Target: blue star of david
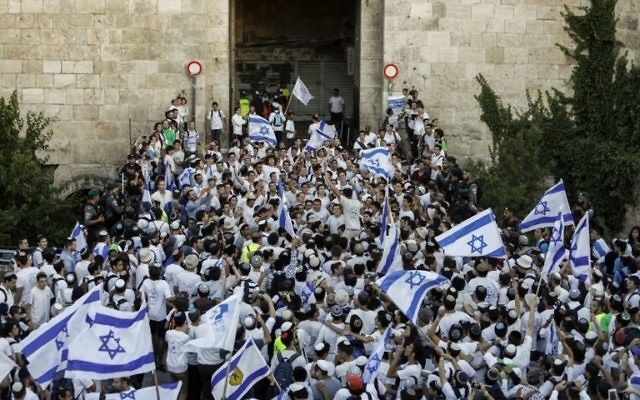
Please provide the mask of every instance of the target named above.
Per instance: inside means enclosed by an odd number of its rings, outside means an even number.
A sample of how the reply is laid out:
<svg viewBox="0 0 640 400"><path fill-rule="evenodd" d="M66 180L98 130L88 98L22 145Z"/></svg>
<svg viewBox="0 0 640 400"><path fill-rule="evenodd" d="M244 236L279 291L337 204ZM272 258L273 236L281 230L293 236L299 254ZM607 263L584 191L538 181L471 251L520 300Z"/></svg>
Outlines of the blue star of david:
<svg viewBox="0 0 640 400"><path fill-rule="evenodd" d="M57 348L57 350L59 350L64 346L65 342L69 335L68 334L67 326L65 325L59 334L56 336L55 340L55 344Z"/></svg>
<svg viewBox="0 0 640 400"><path fill-rule="evenodd" d="M221 323L223 319L224 314L228 312L229 312L229 308L228 304L221 304L213 320L214 320L214 323Z"/></svg>
<svg viewBox="0 0 640 400"><path fill-rule="evenodd" d="M311 292L305 291L304 290L301 294L301 296L304 304L308 302L311 295Z"/></svg>
<svg viewBox="0 0 640 400"><path fill-rule="evenodd" d="M481 235L477 236L473 234L471 240L466 243L470 246L471 250L471 253L475 253L482 254L484 248L488 246L486 242L484 240L484 235Z"/></svg>
<svg viewBox="0 0 640 400"><path fill-rule="evenodd" d="M546 201L540 201L536 206L534 211L534 215L540 215L538 214L546 215L550 210L548 207L548 202Z"/></svg>
<svg viewBox="0 0 640 400"><path fill-rule="evenodd" d="M103 344L99 347L98 351L106 352L110 357L113 360L115 356L119 353L126 353L125 349L120 345L120 338L117 338L111 329L107 335L99 336L99 338Z"/></svg>
<svg viewBox="0 0 640 400"><path fill-rule="evenodd" d="M129 392L121 392L120 395L120 400L129 399L135 400L136 399L135 395L135 391L131 391Z"/></svg>
<svg viewBox="0 0 640 400"><path fill-rule="evenodd" d="M260 133L264 135L268 134L269 132L269 130L267 126L266 125L262 125L260 129Z"/></svg>
<svg viewBox="0 0 640 400"><path fill-rule="evenodd" d="M373 159L369 160L370 163L375 166L378 167L380 166L380 161L377 159Z"/></svg>
<svg viewBox="0 0 640 400"><path fill-rule="evenodd" d="M412 291L416 286L420 286L425 279L427 279L422 275L421 275L419 271L409 271L409 276L405 282L406 283L410 285Z"/></svg>
<svg viewBox="0 0 640 400"><path fill-rule="evenodd" d="M377 371L381 362L381 360L378 355L379 354L374 354L370 359L368 364L367 367L366 367L370 374L372 374Z"/></svg>
<svg viewBox="0 0 640 400"><path fill-rule="evenodd" d="M560 232L558 231L554 231L554 233L550 239L553 245L557 245L560 241Z"/></svg>

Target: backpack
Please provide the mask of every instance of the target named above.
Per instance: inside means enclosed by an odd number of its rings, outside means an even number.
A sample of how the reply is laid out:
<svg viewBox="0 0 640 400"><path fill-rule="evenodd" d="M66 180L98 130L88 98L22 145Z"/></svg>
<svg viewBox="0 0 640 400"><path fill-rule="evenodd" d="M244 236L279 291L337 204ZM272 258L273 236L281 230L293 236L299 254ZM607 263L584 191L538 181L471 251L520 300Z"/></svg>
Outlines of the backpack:
<svg viewBox="0 0 640 400"><path fill-rule="evenodd" d="M283 357L281 353L278 353L277 356L279 362L274 371L274 376L276 381L282 390L289 387L293 380L293 369L292 362L301 355L297 353L293 355L286 360Z"/></svg>
<svg viewBox="0 0 640 400"><path fill-rule="evenodd" d="M4 297L4 300L0 302L1 303L6 303L8 299L8 294L5 288L1 287L0 286L0 291Z"/></svg>
<svg viewBox="0 0 640 400"><path fill-rule="evenodd" d="M281 113L276 113L274 119L274 126L278 127L281 126L282 126L282 117Z"/></svg>
<svg viewBox="0 0 640 400"><path fill-rule="evenodd" d="M119 310L121 305L122 305L128 302L126 298L122 298L117 301L115 301L114 297L116 293L114 290L113 292L111 292L109 296L109 300L107 304L107 307L112 308L116 310Z"/></svg>
<svg viewBox="0 0 640 400"><path fill-rule="evenodd" d="M56 299L58 294L56 290L57 282L64 281L64 278L60 277L56 278L54 278L51 283L50 288L53 294L55 300Z"/></svg>

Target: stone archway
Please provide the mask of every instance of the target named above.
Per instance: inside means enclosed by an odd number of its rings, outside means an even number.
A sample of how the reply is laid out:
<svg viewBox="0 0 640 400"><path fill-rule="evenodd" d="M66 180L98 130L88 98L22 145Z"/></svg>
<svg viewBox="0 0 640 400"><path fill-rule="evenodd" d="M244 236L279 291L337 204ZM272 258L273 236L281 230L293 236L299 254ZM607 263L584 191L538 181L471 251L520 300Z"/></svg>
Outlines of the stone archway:
<svg viewBox="0 0 640 400"><path fill-rule="evenodd" d="M84 191L88 190L92 188L96 188L103 189L106 185L108 181L112 179L110 176L88 175L83 175L75 177L71 180L61 183L62 192L60 194L61 199L66 199L70 196L75 193Z"/></svg>

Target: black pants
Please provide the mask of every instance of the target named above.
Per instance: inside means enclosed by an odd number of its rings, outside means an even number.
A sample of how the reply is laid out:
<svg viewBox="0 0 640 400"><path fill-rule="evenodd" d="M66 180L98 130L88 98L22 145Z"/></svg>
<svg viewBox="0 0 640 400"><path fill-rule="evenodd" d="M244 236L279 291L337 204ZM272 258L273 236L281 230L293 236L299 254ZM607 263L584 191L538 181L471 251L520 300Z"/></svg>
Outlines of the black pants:
<svg viewBox="0 0 640 400"><path fill-rule="evenodd" d="M340 137L342 129L343 113L336 113L330 112L331 120L335 128L339 135Z"/></svg>
<svg viewBox="0 0 640 400"><path fill-rule="evenodd" d="M212 389L211 384L211 380L212 376L222 364L215 365L198 365L198 368L202 387L201 392L201 400L212 400L213 398L211 391Z"/></svg>

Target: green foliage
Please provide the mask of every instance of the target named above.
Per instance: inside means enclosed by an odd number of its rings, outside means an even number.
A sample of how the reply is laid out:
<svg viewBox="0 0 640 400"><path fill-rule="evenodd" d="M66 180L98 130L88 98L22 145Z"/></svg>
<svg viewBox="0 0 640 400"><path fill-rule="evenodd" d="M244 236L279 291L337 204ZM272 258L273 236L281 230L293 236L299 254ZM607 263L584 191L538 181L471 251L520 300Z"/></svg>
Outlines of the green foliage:
<svg viewBox="0 0 640 400"><path fill-rule="evenodd" d="M20 238L25 237L32 240L37 234L47 234L54 244L59 242L68 235L73 225L73 218L69 218L73 212L71 203L60 201L58 197L60 192L53 184L53 175L46 168L47 158L38 155L47 149L52 133L47 127L49 122L42 114L28 113L25 120L21 117L16 92L7 100L0 98L0 141L3 145L0 151L0 224L0 243L6 245L15 245Z"/></svg>
<svg viewBox="0 0 640 400"><path fill-rule="evenodd" d="M578 191L586 192L601 218L600 222L613 232L620 231L625 215L625 206L634 203L633 195L640 171L640 164L635 159L640 149L640 98L636 95L640 90L640 68L629 64L626 55L618 56L622 44L616 40L615 0L592 0L590 7L580 8L578 14L565 7L565 29L576 45L572 48L559 46L565 54L575 62L570 81L574 92L570 95L555 89L531 100L527 92L527 109L520 113L513 112L511 106L504 106L482 75L477 77L482 92L476 97L482 110L482 119L491 130L494 141L492 158L494 162L481 177L485 184L485 193L489 193L489 182L495 181L496 198L508 197L511 191L528 192L533 202L542 192L541 183L545 178L564 179L571 200ZM527 169L522 167L523 150L527 151ZM514 171L498 179L491 175L499 175L501 171ZM486 195L487 203L492 200Z"/></svg>

